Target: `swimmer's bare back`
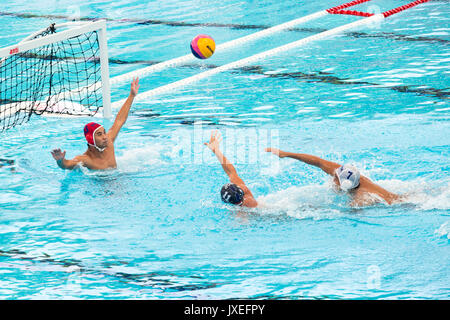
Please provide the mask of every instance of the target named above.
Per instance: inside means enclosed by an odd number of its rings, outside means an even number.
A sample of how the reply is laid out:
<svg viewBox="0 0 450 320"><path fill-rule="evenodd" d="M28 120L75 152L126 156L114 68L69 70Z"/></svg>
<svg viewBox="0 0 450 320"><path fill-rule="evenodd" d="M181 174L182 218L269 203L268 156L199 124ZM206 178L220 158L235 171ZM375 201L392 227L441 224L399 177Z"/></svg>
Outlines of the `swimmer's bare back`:
<svg viewBox="0 0 450 320"><path fill-rule="evenodd" d="M51 153L60 168L65 169L73 169L81 165L92 170L100 170L113 169L117 167L115 155L114 143L120 130L127 120L130 109L134 99L138 93L139 87L139 78L135 78L132 82L129 96L119 111L112 126L107 133L103 126L95 123L90 123L85 126L85 136L88 143L88 148L84 154L77 156L70 160L69 159L65 159L66 151L62 152L61 149L54 149Z"/></svg>
<svg viewBox="0 0 450 320"><path fill-rule="evenodd" d="M401 196L388 191L380 186L376 184L366 177L361 175L360 180L360 186L350 193L353 199L351 203L352 206L366 206L374 204L380 202L380 198L390 205L402 202L404 201L404 197Z"/></svg>

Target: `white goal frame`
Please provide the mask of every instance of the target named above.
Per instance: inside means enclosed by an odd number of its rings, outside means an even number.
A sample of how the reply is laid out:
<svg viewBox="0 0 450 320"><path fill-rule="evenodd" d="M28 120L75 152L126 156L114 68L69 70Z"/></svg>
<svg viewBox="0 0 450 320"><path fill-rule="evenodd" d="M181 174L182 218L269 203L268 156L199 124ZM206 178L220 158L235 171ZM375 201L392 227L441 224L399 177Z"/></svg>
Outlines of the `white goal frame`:
<svg viewBox="0 0 450 320"><path fill-rule="evenodd" d="M69 29L42 37L35 39L32 38L47 29L47 28L36 32L27 37L17 44L2 48L0 48L0 62L13 55L33 49L43 46L58 42L90 32L97 31L98 35L100 57L101 79L103 110L103 117L107 118L111 118L112 114L111 107L110 82L109 75L109 65L106 30L106 20L98 20L100 21L88 22L69 22L55 25L55 29L64 28L69 28Z"/></svg>

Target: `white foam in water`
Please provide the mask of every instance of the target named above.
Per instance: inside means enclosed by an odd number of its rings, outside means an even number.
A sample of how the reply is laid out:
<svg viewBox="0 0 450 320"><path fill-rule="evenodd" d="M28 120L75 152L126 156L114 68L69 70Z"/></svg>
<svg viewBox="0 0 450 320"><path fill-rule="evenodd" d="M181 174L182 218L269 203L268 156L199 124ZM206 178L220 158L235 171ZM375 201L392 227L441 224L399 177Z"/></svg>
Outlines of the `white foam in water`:
<svg viewBox="0 0 450 320"><path fill-rule="evenodd" d="M423 179L418 179L411 181L389 180L383 180L377 181L377 184L390 191L396 193L406 195L406 202L417 205L417 207L423 210L431 210L435 209L440 210L446 210L450 209L450 182L441 183L434 181L433 185Z"/></svg>
<svg viewBox="0 0 450 320"><path fill-rule="evenodd" d="M443 188L442 187L441 193L435 196L428 196L421 205L420 205L422 209L428 210L435 209L446 210L450 209L450 185L449 187Z"/></svg>
<svg viewBox="0 0 450 320"><path fill-rule="evenodd" d="M261 206L261 213L266 214L286 215L300 219L310 218L317 219L324 219L335 218L343 215L350 208L349 204L350 200L345 194L339 195L332 193L331 182L320 185L300 186L294 186L271 194L257 197L257 201ZM412 181L388 180L375 181L377 184L395 193L406 195L406 202L412 204L416 205L418 210L446 210L450 209L450 183L436 187L430 185L422 179ZM450 226L443 226L439 232L449 233Z"/></svg>
<svg viewBox="0 0 450 320"><path fill-rule="evenodd" d="M124 153L116 158L117 162L117 168L122 172L136 172L141 171L143 166L158 164L163 164L164 162L161 156L164 154L165 148L162 144L153 144L148 146L125 150Z"/></svg>
<svg viewBox="0 0 450 320"><path fill-rule="evenodd" d="M293 186L268 195L258 197L257 201L261 207L259 212L263 214L277 215L281 215L285 214L291 217L302 219L312 218L315 219L322 219L335 218L343 215L344 212L335 208L337 206L333 203L335 198L332 194L328 184L323 185Z"/></svg>
<svg viewBox="0 0 450 320"><path fill-rule="evenodd" d="M450 222L446 222L440 226L435 232L439 237L445 237L448 239L450 239Z"/></svg>
<svg viewBox="0 0 450 320"><path fill-rule="evenodd" d="M270 105L266 105L262 106L251 108L256 111L267 110L273 109L276 106Z"/></svg>

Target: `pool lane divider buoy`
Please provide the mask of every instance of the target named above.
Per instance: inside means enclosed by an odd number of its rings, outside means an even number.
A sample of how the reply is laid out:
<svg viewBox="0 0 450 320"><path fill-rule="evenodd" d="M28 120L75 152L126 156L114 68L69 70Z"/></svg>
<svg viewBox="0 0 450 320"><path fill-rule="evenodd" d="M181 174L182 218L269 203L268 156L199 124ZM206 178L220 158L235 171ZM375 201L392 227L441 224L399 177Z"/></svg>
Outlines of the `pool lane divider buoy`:
<svg viewBox="0 0 450 320"><path fill-rule="evenodd" d="M142 100L159 95L164 94L191 84L221 72L245 66L251 63L286 52L286 51L303 46L314 41L325 39L349 30L369 24L381 22L386 18L394 14L398 13L422 3L428 2L430 0L418 0L413 2L379 14L373 14L360 20L337 27L308 37L303 39L292 42L254 55L201 73L145 92L140 93L134 100ZM304 17L311 19L311 16L323 16L324 14L349 14L345 8L372 0L356 0L345 4ZM122 106L126 99L123 99L112 104L112 108L116 109ZM131 78L139 75L140 70L123 75ZM270 28L245 37L234 40L229 42L238 41L244 38L253 36L261 32L268 31L273 28ZM183 62L185 63L186 56L177 59L183 58ZM150 67L141 69L142 70L157 66L155 65ZM170 61L161 63L161 65L170 62ZM297 21L303 18L300 18L293 21ZM220 44L216 50L219 50ZM188 56L194 59L192 55Z"/></svg>

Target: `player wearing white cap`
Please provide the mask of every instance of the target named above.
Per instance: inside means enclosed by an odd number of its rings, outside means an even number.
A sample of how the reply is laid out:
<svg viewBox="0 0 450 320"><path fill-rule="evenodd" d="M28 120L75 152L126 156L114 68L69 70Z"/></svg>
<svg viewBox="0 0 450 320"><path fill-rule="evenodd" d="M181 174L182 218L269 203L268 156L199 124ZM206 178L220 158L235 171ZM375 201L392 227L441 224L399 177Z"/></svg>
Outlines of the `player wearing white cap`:
<svg viewBox="0 0 450 320"><path fill-rule="evenodd" d="M341 165L337 163L325 160L315 156L306 154L299 154L282 151L274 148L266 148L266 151L274 154L282 158L289 157L320 168L325 172L333 177L334 183L342 190L347 192L352 198L351 206L365 206L384 201L389 204L391 204L402 201L402 197L388 191L376 184L366 177L361 175L360 174L357 168L349 164Z"/></svg>

